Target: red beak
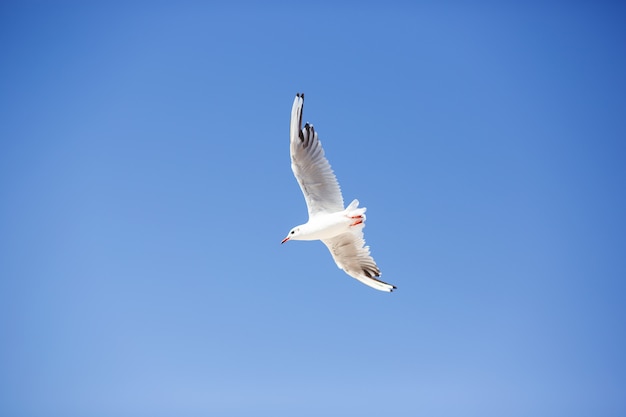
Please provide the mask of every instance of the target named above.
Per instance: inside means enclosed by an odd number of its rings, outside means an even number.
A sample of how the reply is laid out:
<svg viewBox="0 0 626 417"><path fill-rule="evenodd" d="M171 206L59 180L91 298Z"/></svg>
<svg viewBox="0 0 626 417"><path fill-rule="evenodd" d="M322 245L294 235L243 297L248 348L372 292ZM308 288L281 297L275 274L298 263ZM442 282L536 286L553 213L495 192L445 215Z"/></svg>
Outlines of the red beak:
<svg viewBox="0 0 626 417"><path fill-rule="evenodd" d="M282 244L289 240L289 237L287 237L281 241L281 245Z"/></svg>

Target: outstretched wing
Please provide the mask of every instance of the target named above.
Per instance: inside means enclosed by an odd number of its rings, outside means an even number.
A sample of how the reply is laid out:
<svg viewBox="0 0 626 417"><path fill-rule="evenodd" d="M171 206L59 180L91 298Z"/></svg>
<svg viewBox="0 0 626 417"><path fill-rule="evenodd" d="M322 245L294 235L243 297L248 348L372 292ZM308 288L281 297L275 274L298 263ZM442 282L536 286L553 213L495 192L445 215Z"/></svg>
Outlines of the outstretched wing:
<svg viewBox="0 0 626 417"><path fill-rule="evenodd" d="M338 267L346 272L347 274L365 284L377 290L389 292L393 291L397 287L377 279L381 274L373 258L371 257L369 247L365 246L365 242L363 236L362 227L355 227L353 230L322 241L329 249Z"/></svg>
<svg viewBox="0 0 626 417"><path fill-rule="evenodd" d="M290 143L291 167L303 193L308 209L309 219L320 213L331 213L343 210L343 199L339 185L330 165L324 154L324 151L312 124L306 123L302 129L302 118L304 94L297 94L292 107L290 130Z"/></svg>

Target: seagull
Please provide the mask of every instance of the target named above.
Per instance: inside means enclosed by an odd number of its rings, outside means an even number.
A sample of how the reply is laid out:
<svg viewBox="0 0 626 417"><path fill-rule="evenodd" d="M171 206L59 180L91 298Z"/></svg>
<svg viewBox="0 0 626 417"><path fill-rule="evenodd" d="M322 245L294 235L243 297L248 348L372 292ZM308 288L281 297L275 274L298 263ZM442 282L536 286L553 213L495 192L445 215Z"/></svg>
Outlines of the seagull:
<svg viewBox="0 0 626 417"><path fill-rule="evenodd" d="M337 266L350 276L377 290L388 292L393 291L396 287L378 279L381 273L370 253L369 247L365 245L363 233L366 207L358 207L359 201L355 199L345 209L340 187L312 124L306 123L302 129L302 118L304 94L297 93L293 103L290 126L290 143L291 167L303 193L308 209L309 219L307 223L294 227L282 241L284 243L290 240L321 240L328 248Z"/></svg>

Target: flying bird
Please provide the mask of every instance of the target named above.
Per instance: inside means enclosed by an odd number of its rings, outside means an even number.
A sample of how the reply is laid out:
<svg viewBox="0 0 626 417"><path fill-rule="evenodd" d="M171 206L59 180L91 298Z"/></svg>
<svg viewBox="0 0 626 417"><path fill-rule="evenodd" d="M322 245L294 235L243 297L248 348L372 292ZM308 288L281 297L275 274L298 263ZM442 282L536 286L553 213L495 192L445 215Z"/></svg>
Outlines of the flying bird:
<svg viewBox="0 0 626 417"><path fill-rule="evenodd" d="M393 291L396 287L378 279L381 273L370 253L369 247L365 245L363 233L366 217L366 207L358 207L359 203L355 198L345 209L340 187L312 124L306 123L302 129L302 119L304 94L296 94L292 109L290 127L290 143L291 167L303 193L308 209L309 219L307 223L294 227L281 243L291 240L321 240L328 248L337 266L350 276L375 289L387 292Z"/></svg>

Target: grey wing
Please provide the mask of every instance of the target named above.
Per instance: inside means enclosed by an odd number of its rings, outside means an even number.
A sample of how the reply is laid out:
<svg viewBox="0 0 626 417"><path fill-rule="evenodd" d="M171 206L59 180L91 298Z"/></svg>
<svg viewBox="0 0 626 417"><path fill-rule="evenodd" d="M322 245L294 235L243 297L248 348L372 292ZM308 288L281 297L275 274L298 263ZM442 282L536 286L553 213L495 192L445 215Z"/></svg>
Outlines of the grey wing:
<svg viewBox="0 0 626 417"><path fill-rule="evenodd" d="M321 143L312 125L308 123L302 128L302 116L304 95L297 94L292 107L290 130L290 143L291 167L303 193L308 209L309 219L319 213L331 213L344 210L343 199L339 185L331 167L325 156Z"/></svg>
<svg viewBox="0 0 626 417"><path fill-rule="evenodd" d="M365 245L362 228L358 228L331 238L322 240L323 243L327 246L339 268L345 271L348 275L377 290L389 292L393 291L397 287L377 279L382 274L371 256L369 247Z"/></svg>

